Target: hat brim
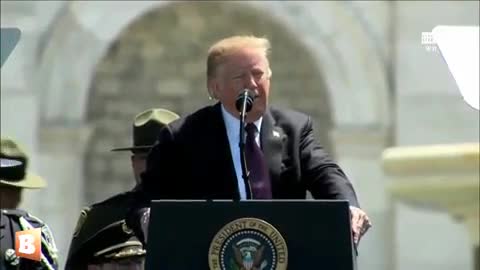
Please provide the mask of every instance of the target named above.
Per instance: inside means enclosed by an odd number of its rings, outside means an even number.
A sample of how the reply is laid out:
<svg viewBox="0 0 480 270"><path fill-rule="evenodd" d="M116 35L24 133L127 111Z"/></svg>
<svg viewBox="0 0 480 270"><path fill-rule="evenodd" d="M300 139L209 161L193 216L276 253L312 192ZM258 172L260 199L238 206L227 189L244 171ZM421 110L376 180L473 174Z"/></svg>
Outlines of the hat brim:
<svg viewBox="0 0 480 270"><path fill-rule="evenodd" d="M23 179L19 181L7 181L9 180L0 179L0 186L3 185L16 187L30 189L39 189L44 188L47 186L47 182L41 177L30 173L27 173L24 179Z"/></svg>
<svg viewBox="0 0 480 270"><path fill-rule="evenodd" d="M121 148L117 148L110 150L115 152L118 151L126 151L143 150L148 150L152 148L153 146L154 145L151 145L147 146L141 146L129 147Z"/></svg>

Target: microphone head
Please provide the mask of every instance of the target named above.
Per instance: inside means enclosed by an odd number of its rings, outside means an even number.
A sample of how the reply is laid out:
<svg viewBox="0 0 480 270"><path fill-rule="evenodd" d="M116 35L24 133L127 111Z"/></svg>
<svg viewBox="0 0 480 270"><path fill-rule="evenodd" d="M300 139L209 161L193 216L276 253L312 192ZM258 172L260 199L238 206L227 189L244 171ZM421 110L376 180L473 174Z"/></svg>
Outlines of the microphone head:
<svg viewBox="0 0 480 270"><path fill-rule="evenodd" d="M235 103L236 107L236 109L240 112L242 111L242 107L245 99L245 112L249 112L252 108L254 100L258 95L255 92L248 89L244 89L238 96Z"/></svg>

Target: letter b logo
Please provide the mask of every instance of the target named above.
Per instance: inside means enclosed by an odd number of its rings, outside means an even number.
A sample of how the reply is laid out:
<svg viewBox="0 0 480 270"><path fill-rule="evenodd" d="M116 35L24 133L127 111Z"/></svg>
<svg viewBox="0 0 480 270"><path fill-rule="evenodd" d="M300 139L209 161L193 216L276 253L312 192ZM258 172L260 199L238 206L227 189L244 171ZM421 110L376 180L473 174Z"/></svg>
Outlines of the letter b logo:
<svg viewBox="0 0 480 270"><path fill-rule="evenodd" d="M15 243L15 251L17 256L20 257L38 261L40 261L41 257L41 231L40 227L35 229L20 231L16 232Z"/></svg>

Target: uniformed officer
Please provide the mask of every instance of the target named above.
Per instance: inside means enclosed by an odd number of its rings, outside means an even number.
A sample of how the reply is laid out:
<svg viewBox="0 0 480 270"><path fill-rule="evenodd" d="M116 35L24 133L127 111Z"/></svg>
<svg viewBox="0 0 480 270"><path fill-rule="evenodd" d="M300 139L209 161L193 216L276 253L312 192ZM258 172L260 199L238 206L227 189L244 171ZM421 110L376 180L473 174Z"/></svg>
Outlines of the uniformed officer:
<svg viewBox="0 0 480 270"><path fill-rule="evenodd" d="M126 219L134 197L135 189L117 195L83 209L81 213L71 242L65 270L102 269L130 269L143 269L145 257L144 240L141 229L131 225L132 223L141 224L142 215L129 215L129 220L133 216L138 220L132 222ZM112 151L132 151L131 163L136 183L140 182L140 174L145 170L147 154L156 141L158 132L166 125L180 116L166 109L150 109L136 115L133 125L133 146L129 147L113 149Z"/></svg>
<svg viewBox="0 0 480 270"><path fill-rule="evenodd" d="M38 189L46 187L46 181L40 177L28 172L27 173L28 157L14 140L3 138L1 139L0 152L0 270L26 269L30 270L57 269L58 265L57 259L57 250L53 236L48 226L38 218L25 211L17 208L21 201L21 194L23 189ZM15 232L19 231L28 230L34 228L41 228L41 259L39 262L23 258L19 258L15 253Z"/></svg>

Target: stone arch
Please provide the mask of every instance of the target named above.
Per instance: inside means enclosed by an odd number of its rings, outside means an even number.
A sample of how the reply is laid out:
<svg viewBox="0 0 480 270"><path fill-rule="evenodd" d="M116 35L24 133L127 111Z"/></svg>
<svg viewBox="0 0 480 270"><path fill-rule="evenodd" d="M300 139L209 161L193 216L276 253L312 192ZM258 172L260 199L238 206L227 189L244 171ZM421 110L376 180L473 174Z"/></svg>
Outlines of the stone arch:
<svg viewBox="0 0 480 270"><path fill-rule="evenodd" d="M298 41L305 44L325 75L324 79L332 102L333 121L336 126L353 124L361 126L378 126L382 128L390 126L389 96L384 67L367 32L350 11L351 6L336 2L297 2L259 1L247 3L253 7L269 12L272 17L276 18L293 31ZM166 5L170 1L140 1L116 3L110 2L79 1L66 3L65 13L57 19L49 41L41 53L37 83L42 86L41 107L43 121L52 123L68 121L83 123L85 120L89 87L97 64L121 31L134 20L149 10ZM110 16L111 9L117 10L117 16Z"/></svg>
<svg viewBox="0 0 480 270"><path fill-rule="evenodd" d="M351 16L346 8L338 4L333 4L329 7L316 10L312 13L312 8L305 3L301 4L262 1L245 4L261 11L269 11L270 15L280 21L295 34L291 37L306 46L301 48L308 50L319 68L325 76L326 90L332 102L332 117L333 125L337 127L346 126L374 127L385 128L388 124L388 96L385 79L379 59L375 57L375 52L361 28ZM167 5L167 1L138 2L132 3L126 2L120 7L116 3L108 2L71 2L64 15L57 22L50 41L42 53L38 81L45 89L41 99L42 119L48 123L77 122L81 125L88 123L88 103L91 83L95 76L95 68L111 48L113 42L136 19L148 15L148 11ZM338 26L324 25L321 18L333 19L342 18L344 22ZM366 58L370 59L369 68L355 71L360 66L364 66ZM109 151L99 140L98 152ZM118 11L118 16L106 15L113 7ZM123 120L122 125L113 128L119 131L128 127ZM352 38L357 39L357 47L351 48ZM75 65L65 68L70 60L75 60ZM301 109L311 113L306 106ZM156 102L155 106L163 105ZM88 43L88 50L84 49ZM130 143L124 139L123 143Z"/></svg>
<svg viewBox="0 0 480 270"><path fill-rule="evenodd" d="M327 149L331 149L327 133L331 128L330 104L325 87L315 63L305 47L301 44L281 25L271 20L262 12L244 5L234 6L211 2L206 3L173 3L160 8L151 10L135 20L120 33L98 65L92 82L86 119L94 129L88 148L85 167L87 186L99 186L100 182L109 188L87 189L87 201L95 201L104 196L93 194L100 190L119 191L131 185L132 178L124 156L114 156L103 149L106 144L130 145L130 123L133 115L146 108L159 107L170 109L182 115L192 112L208 103L205 87L205 53L211 43L220 38L233 34L264 34L276 45L272 51L271 64L275 77L272 98L278 103L310 113L317 125L317 135L322 143Z"/></svg>

